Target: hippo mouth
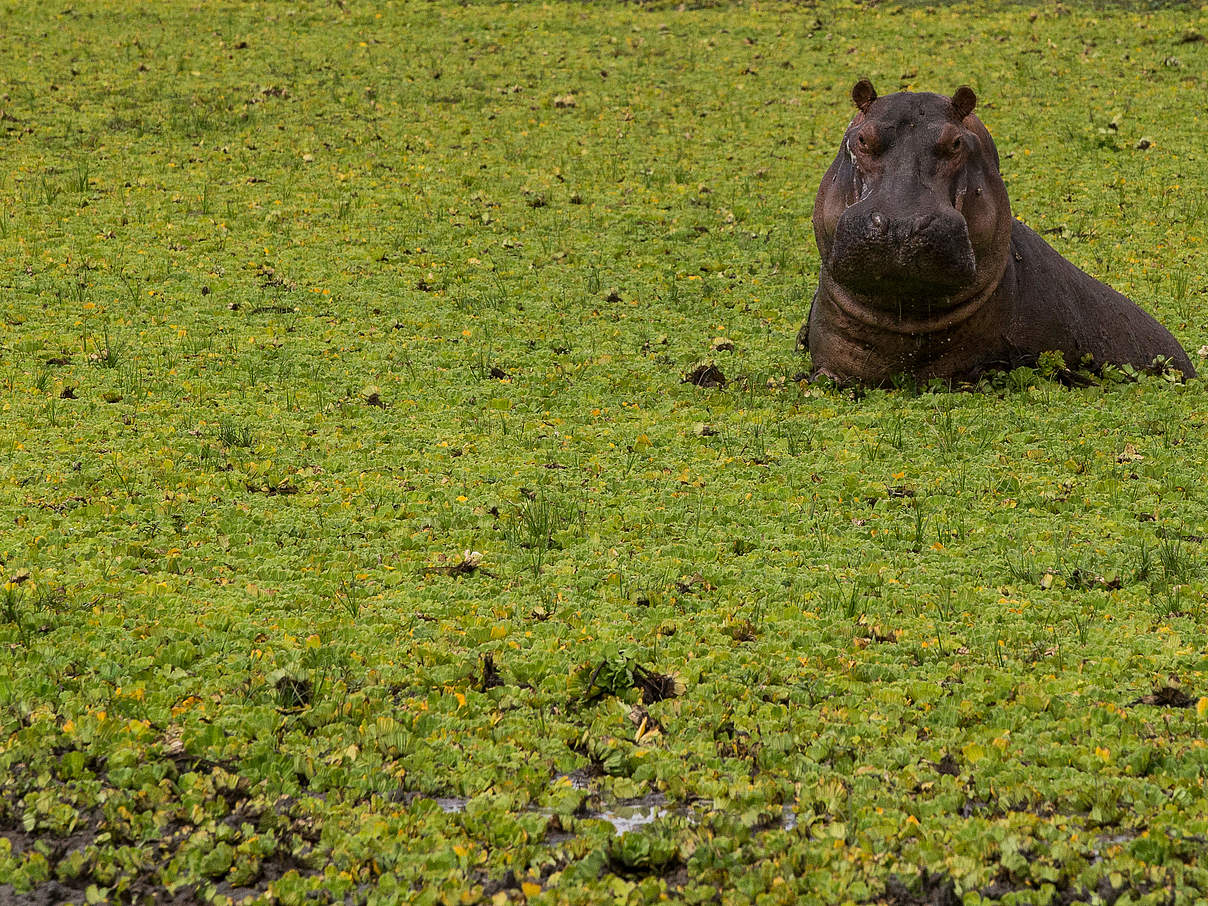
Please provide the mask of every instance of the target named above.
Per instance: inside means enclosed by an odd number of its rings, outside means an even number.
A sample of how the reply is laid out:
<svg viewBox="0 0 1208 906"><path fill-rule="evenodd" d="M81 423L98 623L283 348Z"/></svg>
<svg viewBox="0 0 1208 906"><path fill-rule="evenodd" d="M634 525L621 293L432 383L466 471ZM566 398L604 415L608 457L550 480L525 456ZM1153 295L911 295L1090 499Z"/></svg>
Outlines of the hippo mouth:
<svg viewBox="0 0 1208 906"><path fill-rule="evenodd" d="M955 211L893 219L874 211L858 210L865 205L857 204L845 211L838 222L827 266L830 276L840 286L865 298L878 307L911 309L956 303L961 290L970 286L975 280L978 265L963 216Z"/></svg>

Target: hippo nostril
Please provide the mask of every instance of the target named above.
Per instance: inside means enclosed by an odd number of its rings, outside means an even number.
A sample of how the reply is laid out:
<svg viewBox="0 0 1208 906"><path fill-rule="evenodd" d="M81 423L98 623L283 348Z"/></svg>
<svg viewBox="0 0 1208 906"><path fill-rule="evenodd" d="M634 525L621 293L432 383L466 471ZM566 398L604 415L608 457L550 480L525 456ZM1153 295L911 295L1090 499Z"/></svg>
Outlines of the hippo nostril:
<svg viewBox="0 0 1208 906"><path fill-rule="evenodd" d="M870 214L869 221L872 227L876 230L882 232L886 229L886 220L883 214L879 212L874 212Z"/></svg>
<svg viewBox="0 0 1208 906"><path fill-rule="evenodd" d="M933 215L929 214L916 216L913 220L911 226L914 233L923 233L936 219Z"/></svg>

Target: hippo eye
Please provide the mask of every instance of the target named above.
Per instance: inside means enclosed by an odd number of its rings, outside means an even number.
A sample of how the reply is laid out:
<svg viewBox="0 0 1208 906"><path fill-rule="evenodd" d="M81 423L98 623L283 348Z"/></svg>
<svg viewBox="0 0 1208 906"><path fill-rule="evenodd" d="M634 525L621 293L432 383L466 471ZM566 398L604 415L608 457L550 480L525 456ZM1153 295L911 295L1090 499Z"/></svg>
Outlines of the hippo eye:
<svg viewBox="0 0 1208 906"><path fill-rule="evenodd" d="M940 156L953 157L960 155L963 149L963 139L959 135L950 137L946 136L941 136L937 145L935 153Z"/></svg>
<svg viewBox="0 0 1208 906"><path fill-rule="evenodd" d="M870 137L867 130L860 132L857 136L857 142L859 150L863 153L868 154L877 154L877 147L875 137Z"/></svg>

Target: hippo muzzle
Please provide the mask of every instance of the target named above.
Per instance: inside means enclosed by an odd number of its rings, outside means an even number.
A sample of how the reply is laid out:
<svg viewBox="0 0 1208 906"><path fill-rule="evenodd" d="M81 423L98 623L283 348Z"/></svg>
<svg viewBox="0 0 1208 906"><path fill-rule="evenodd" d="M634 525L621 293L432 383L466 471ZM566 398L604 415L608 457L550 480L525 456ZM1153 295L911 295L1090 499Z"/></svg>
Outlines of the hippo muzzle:
<svg viewBox="0 0 1208 906"><path fill-rule="evenodd" d="M966 221L954 207L938 208L922 213L903 211L888 214L895 206L883 203L874 195L849 207L839 219L831 248L829 270L834 279L855 292L889 305L911 300L939 303L973 280L976 274L976 260Z"/></svg>

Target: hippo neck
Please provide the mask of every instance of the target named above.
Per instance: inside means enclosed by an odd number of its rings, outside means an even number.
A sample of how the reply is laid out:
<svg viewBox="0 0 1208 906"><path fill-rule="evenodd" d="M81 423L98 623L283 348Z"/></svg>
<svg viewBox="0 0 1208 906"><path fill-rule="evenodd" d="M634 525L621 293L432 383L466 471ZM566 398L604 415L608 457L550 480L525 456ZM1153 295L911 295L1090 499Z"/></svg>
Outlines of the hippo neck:
<svg viewBox="0 0 1208 906"><path fill-rule="evenodd" d="M819 283L831 301L848 318L875 331L912 337L953 331L971 320L991 304L1007 269L1004 265L1003 271L972 295L945 306L942 310L919 316L907 316L865 304L856 296L837 284L824 272Z"/></svg>

